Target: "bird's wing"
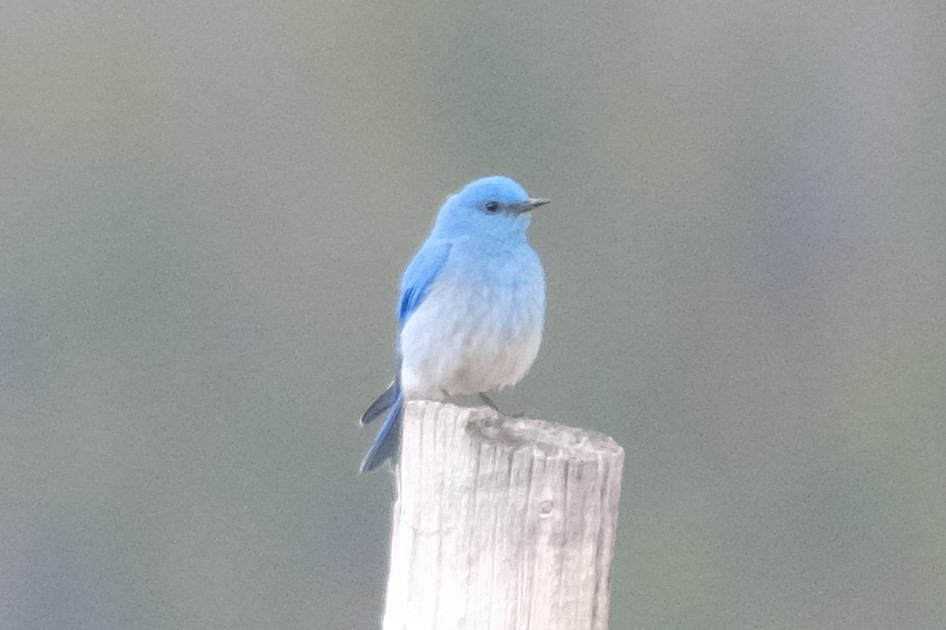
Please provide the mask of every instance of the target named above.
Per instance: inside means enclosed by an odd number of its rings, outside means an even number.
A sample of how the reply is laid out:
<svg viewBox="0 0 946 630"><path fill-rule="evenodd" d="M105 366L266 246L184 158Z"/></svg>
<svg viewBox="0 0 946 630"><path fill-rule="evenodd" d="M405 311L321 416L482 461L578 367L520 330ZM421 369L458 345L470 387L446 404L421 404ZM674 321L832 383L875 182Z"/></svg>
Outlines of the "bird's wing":
<svg viewBox="0 0 946 630"><path fill-rule="evenodd" d="M402 278L400 289L400 297L397 308L398 326L402 327L408 318L422 302L429 291L431 286L441 271L448 257L451 246L449 242L444 240L427 240L411 261L406 269Z"/></svg>
<svg viewBox="0 0 946 630"><path fill-rule="evenodd" d="M423 244L409 264L402 277L397 312L399 330L425 298L434 282L442 270L450 252L450 242L443 240L428 240ZM401 434L400 419L405 399L404 394L400 387L400 369L401 355L398 341L398 363L394 383L369 408L362 416L361 423L366 424L387 411L385 419L372 446L361 465L361 472L367 472L380 466L383 462L397 454Z"/></svg>

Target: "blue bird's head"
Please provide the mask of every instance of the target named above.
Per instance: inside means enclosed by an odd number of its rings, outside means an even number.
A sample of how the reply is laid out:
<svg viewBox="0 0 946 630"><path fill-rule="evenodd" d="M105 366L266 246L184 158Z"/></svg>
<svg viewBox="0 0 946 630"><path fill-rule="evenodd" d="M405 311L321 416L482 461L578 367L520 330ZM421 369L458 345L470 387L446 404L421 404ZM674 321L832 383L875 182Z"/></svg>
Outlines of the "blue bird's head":
<svg viewBox="0 0 946 630"><path fill-rule="evenodd" d="M438 213L432 233L443 238L453 238L461 236L470 236L501 239L525 238L525 233L531 219L531 210L548 203L549 199L530 198L522 186L510 178L502 176L490 176L473 181L447 199Z"/></svg>

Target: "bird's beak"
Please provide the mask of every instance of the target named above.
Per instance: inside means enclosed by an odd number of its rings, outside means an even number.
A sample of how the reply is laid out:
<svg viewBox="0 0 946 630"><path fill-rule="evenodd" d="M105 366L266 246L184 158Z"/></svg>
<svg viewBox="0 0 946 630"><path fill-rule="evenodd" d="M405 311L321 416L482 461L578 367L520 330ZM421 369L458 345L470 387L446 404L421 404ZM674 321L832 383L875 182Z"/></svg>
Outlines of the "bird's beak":
<svg viewBox="0 0 946 630"><path fill-rule="evenodd" d="M522 213L530 211L538 207L548 204L551 199L543 198L529 198L519 204L517 212Z"/></svg>

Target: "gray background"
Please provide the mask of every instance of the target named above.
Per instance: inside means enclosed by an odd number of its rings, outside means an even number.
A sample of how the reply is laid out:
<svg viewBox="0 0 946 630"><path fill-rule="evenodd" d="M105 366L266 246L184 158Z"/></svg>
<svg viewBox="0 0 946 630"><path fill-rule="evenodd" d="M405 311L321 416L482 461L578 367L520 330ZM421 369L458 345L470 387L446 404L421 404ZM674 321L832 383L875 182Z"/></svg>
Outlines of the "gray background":
<svg viewBox="0 0 946 630"><path fill-rule="evenodd" d="M519 387L498 397L504 407L609 432L627 449L627 463L613 578L612 629L942 628L946 617L946 331L946 182L946 10L940 0L908 2L459 2L64 2L5 0L0 34L0 629L366 629L376 627L382 604L392 487L386 475L358 476L355 468L373 434L353 422L391 376L396 281L443 198L473 177L502 171L553 202L535 221L531 239L545 262L550 287L546 337L537 365Z"/></svg>

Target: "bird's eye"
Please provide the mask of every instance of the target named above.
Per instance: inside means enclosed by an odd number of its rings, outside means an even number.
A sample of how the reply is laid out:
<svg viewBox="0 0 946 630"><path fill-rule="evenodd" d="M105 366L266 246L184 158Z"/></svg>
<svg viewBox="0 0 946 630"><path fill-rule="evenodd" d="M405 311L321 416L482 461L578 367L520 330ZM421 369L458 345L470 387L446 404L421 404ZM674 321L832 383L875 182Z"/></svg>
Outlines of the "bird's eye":
<svg viewBox="0 0 946 630"><path fill-rule="evenodd" d="M496 212L499 208L499 203L496 201L490 201L485 204L485 208L487 212Z"/></svg>

